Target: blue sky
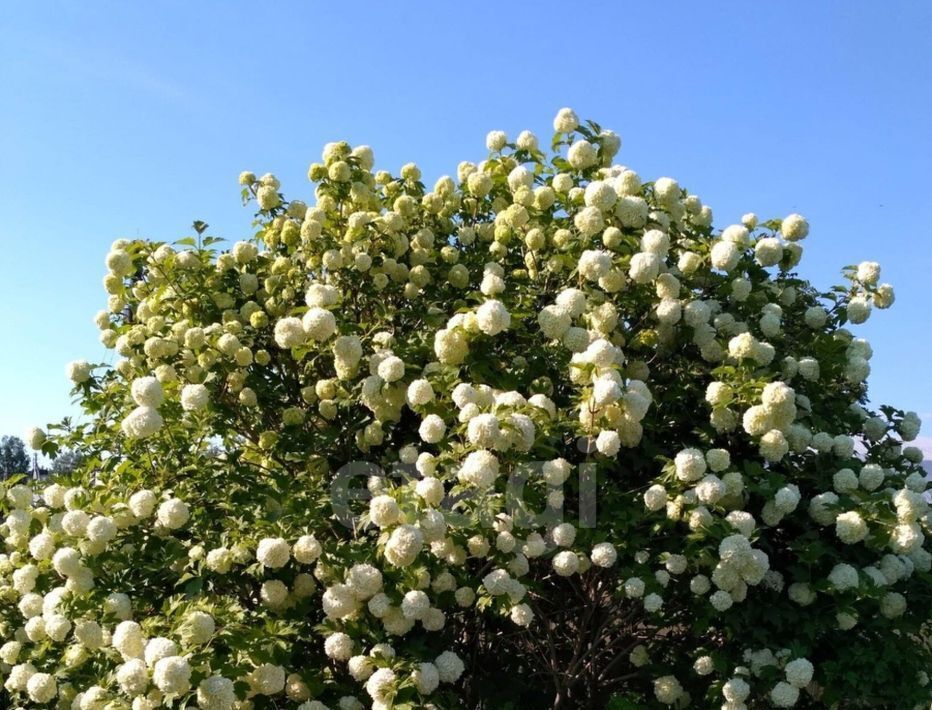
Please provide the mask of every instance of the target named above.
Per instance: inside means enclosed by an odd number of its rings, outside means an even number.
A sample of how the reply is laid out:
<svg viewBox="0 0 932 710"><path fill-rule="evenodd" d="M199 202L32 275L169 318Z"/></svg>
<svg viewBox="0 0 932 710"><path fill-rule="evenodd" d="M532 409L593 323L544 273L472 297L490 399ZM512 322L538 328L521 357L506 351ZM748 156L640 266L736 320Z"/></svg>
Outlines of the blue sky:
<svg viewBox="0 0 932 710"><path fill-rule="evenodd" d="M670 174L713 207L717 224L725 226L751 210L766 218L800 211L812 224L801 272L823 287L837 282L839 267L871 258L883 264L882 278L896 286L897 304L856 331L874 343L872 399L923 412L932 432L932 378L928 375L932 200L928 170L932 162L932 2L825 2L607 3L432 3L62 2L0 5L0 206L0 297L4 346L0 350L0 433L16 433L71 412L64 364L73 359L106 360L91 318L103 304L103 257L113 239L125 236L172 240L187 234L194 218L210 222L214 234L233 240L247 235L251 214L239 205L237 175L243 169L278 174L288 196L310 198L306 170L326 141L341 139L375 146L377 166L394 170L414 159L429 179L454 171L458 160L483 158L486 131L530 129L549 137L551 117L563 105L618 131L624 142L619 159L648 179Z"/></svg>

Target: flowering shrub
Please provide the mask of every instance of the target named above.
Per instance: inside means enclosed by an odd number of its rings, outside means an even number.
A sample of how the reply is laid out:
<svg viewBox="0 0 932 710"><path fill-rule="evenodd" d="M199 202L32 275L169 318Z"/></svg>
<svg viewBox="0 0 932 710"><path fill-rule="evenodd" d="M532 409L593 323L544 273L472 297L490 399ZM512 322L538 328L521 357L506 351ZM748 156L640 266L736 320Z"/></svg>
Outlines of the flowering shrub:
<svg viewBox="0 0 932 710"><path fill-rule="evenodd" d="M68 366L86 421L31 431L31 445L51 456L67 447L85 454L78 471L39 490L14 480L5 487L0 564L0 652L5 706L146 710L158 707L243 708L670 707L916 706L929 701L930 516L918 449L904 445L919 433L917 415L886 407L871 411L866 398L871 346L846 330L894 301L874 262L844 269L848 284L822 293L795 274L810 227L800 215L713 228L711 209L668 177L648 182L614 161L621 140L564 109L557 115L550 155L527 130L512 141L498 130L487 135L488 158L426 188L415 164L373 173L372 150L333 142L309 171L316 203L286 201L274 176L240 175L244 201L258 204L255 236L222 252L203 224L175 245L120 239L106 257L108 308L96 317L103 343L120 357L113 366Z"/></svg>

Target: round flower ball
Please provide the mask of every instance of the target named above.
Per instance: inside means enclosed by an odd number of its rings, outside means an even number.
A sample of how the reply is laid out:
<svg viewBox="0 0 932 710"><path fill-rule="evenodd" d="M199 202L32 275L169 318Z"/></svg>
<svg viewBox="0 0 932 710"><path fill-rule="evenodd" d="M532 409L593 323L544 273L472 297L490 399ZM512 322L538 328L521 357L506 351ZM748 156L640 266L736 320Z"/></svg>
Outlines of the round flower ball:
<svg viewBox="0 0 932 710"><path fill-rule="evenodd" d="M206 407L209 401L209 390L202 384L189 384L182 387L181 394L181 404L184 411L192 412L201 410Z"/></svg>
<svg viewBox="0 0 932 710"><path fill-rule="evenodd" d="M560 576L569 577L578 571L579 567L579 559L575 552L567 550L557 553L553 559L553 570Z"/></svg>
<svg viewBox="0 0 932 710"><path fill-rule="evenodd" d="M158 522L165 527L171 530L179 529L187 523L190 517L190 512L188 506L181 500L177 498L173 498L163 502L158 508L157 515Z"/></svg>
<svg viewBox="0 0 932 710"><path fill-rule="evenodd" d="M66 367L66 374L71 381L76 384L80 384L85 382L90 379L91 374L93 370L93 366L86 361L82 360L78 360L69 363Z"/></svg>
<svg viewBox="0 0 932 710"><path fill-rule="evenodd" d="M256 558L263 566L274 569L281 568L289 561L291 548L289 544L282 538L264 538L259 543L257 547Z"/></svg>
<svg viewBox="0 0 932 710"><path fill-rule="evenodd" d="M187 692L190 687L191 667L185 658L178 656L168 656L156 661L152 673L152 680L155 686L166 695L177 696Z"/></svg>
<svg viewBox="0 0 932 710"><path fill-rule="evenodd" d="M591 552L590 557L593 564L599 567L607 568L613 566L617 559L617 552L615 548L611 543L603 542L594 546Z"/></svg>

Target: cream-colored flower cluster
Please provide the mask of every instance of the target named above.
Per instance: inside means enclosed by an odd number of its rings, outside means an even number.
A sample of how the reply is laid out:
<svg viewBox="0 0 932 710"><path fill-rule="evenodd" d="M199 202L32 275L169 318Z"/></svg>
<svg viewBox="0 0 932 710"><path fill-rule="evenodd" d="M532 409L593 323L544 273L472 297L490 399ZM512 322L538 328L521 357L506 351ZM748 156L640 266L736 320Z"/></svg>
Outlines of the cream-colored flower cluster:
<svg viewBox="0 0 932 710"><path fill-rule="evenodd" d="M371 148L331 142L307 173L315 185L313 202L286 201L275 176L240 175L243 196L258 205L257 235L218 253L197 223L197 236L175 245L119 239L106 257L108 308L96 316L103 343L121 358L109 370L76 361L67 370L95 423L86 429L31 433L31 445L87 447L85 479L45 488L41 505L24 485L8 488L0 593L16 610L0 612L5 643L0 650L5 688L18 703L146 710L175 702L215 710L250 707L264 696L308 710L455 705L473 618L492 617L531 637L538 632L541 597L604 578L639 632L706 618L708 639L730 638L731 609L790 605L796 613L830 604L844 632L875 611L892 624L910 611L909 586L930 569L930 514L916 452L902 445L919 434L916 415L865 409L871 347L843 328L894 302L873 261L858 265L845 292L820 293L794 274L810 225L799 215L763 222L752 214L718 232L710 208L668 176L649 181L615 161L621 139L563 109L554 120L556 155L545 156L534 133L488 133L488 157L426 187L416 164L376 172ZM621 658L643 697L674 706L708 691L735 710L758 700L787 708L817 690L818 660L786 658L794 630L777 629L770 661L749 661L742 645L693 658L690 644L664 650L667 634L654 632ZM764 684L759 665L780 665L786 679ZM590 500L597 501L597 520L583 520Z"/></svg>

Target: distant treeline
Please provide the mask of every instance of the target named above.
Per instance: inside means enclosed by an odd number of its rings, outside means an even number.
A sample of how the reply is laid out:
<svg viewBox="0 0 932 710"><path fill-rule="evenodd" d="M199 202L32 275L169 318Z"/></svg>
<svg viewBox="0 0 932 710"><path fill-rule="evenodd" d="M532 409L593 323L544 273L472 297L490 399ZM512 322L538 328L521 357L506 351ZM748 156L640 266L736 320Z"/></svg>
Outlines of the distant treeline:
<svg viewBox="0 0 932 710"><path fill-rule="evenodd" d="M80 453L73 451L65 451L58 455L49 467L41 463L37 455L30 455L24 442L19 437L8 435L0 437L0 477L5 479L18 474L28 474L35 478L41 478L53 473L68 473L72 471L80 464L82 457Z"/></svg>

